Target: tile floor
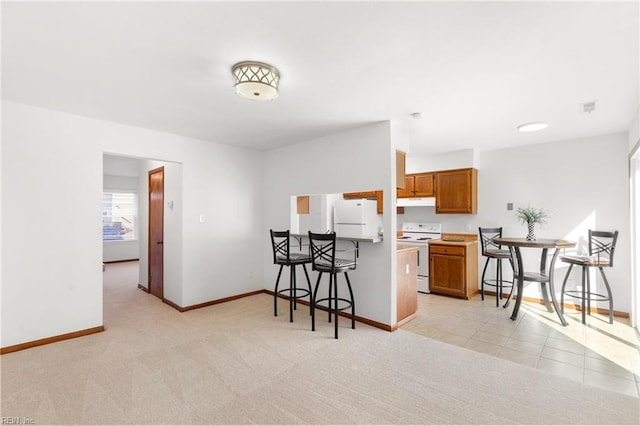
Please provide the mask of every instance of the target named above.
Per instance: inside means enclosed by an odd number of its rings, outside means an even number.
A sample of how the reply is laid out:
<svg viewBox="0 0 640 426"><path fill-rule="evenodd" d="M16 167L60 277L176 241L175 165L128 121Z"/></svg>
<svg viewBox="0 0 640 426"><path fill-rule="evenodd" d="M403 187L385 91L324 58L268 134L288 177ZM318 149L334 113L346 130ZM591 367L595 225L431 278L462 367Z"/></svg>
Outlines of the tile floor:
<svg viewBox="0 0 640 426"><path fill-rule="evenodd" d="M402 327L402 329L476 351L485 353L592 385L637 397L640 397L640 341L637 331L630 326L628 319L615 317L614 324L609 324L606 316L596 315L587 318L587 325L582 325L580 313L571 309L564 312L570 326L562 327L555 313L548 313L543 305L523 302L516 322L510 320L513 303L506 309L495 307L495 296L486 296L483 302L479 294L470 300L463 300L430 294L418 294L418 316Z"/></svg>

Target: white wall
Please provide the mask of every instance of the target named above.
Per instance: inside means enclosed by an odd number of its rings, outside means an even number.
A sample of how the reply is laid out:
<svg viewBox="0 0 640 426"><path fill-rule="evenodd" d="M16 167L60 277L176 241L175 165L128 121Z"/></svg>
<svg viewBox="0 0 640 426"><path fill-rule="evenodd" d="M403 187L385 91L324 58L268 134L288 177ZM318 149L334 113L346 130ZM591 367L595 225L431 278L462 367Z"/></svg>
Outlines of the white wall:
<svg viewBox="0 0 640 426"><path fill-rule="evenodd" d="M102 325L102 247L101 224L102 179L102 153L97 145L89 143L95 136L77 134L58 119L60 114L10 103L2 102L2 185L3 189L2 254L2 347L85 329ZM70 212L73 216L73 232L67 232Z"/></svg>
<svg viewBox="0 0 640 426"><path fill-rule="evenodd" d="M502 224L506 235L526 235L526 229L506 207L507 202L513 202L515 207L529 205L543 208L552 213L547 223L537 233L539 237L560 237L576 241L586 237L588 229L616 230L620 233L616 250L614 267L606 271L614 296L614 306L616 310L630 312L630 297L629 182L626 133L603 136L487 152L480 155L481 183L479 190L479 213L476 219L479 226ZM565 270L563 265L557 276L563 279ZM598 280L598 290L602 291L602 286ZM575 280L579 280L579 275L574 273Z"/></svg>
<svg viewBox="0 0 640 426"><path fill-rule="evenodd" d="M443 170L455 169L462 168L477 167L476 163L477 152L473 149L460 150L425 156L408 156L406 163L406 173L418 173L426 171Z"/></svg>
<svg viewBox="0 0 640 426"><path fill-rule="evenodd" d="M636 145L640 140L640 108L634 119L630 125L628 133L628 151L630 152L634 149Z"/></svg>
<svg viewBox="0 0 640 426"><path fill-rule="evenodd" d="M246 279L247 265L256 265L256 274L262 274L264 230L260 208L262 203L262 154L255 151L112 123L4 101L2 105L2 342L3 347L103 325L102 270L101 208L103 153L155 159L182 164L182 238L170 229L165 238L177 238L183 244L175 258L165 259L165 268L173 264L177 278L168 277L170 283L179 281L176 293L170 285L171 297L181 298L172 302L187 306L263 288L263 282ZM57 205L61 203L75 213L75 232L62 234L56 225L67 221L67 209L45 210L44 206ZM206 223L199 223L199 214L206 214Z"/></svg>
<svg viewBox="0 0 640 426"><path fill-rule="evenodd" d="M630 176L631 230L631 275L632 297L632 324L636 327L640 326L640 284L640 272L639 268L640 260L640 161L638 158L638 152L640 152L640 105L636 114L630 125L628 133L628 146L630 158Z"/></svg>
<svg viewBox="0 0 640 426"><path fill-rule="evenodd" d="M103 261L107 262L136 259L139 259L139 237L134 240L121 240L103 241ZM140 195L138 192L138 178L134 177L108 174L103 174L103 187L104 191L126 191L138 193L138 205L140 202ZM113 157L105 155L103 163L106 170L108 164L113 164ZM140 229L140 223L139 218L135 224L138 234L146 231ZM116 169L111 172L117 172ZM139 160L135 160L136 164Z"/></svg>
<svg viewBox="0 0 640 426"><path fill-rule="evenodd" d="M606 271L614 296L614 308L619 311L630 312L630 297L629 184L626 134L614 134L604 136L534 145L508 149L480 152L477 157L478 179L478 215L436 215L433 207L421 207L405 208L405 214L398 217L398 224L407 221L442 222L444 232L477 232L479 226L502 226L505 236L526 236L526 226L519 223L512 211L506 211L507 202L513 202L515 208L529 205L547 210L552 213L548 223L537 230L538 237L560 237L576 241L586 237L588 229L619 230L620 234L613 268ZM527 254L525 267L534 271L538 261L537 254L531 251ZM530 284L524 293L533 297L539 297L538 285ZM558 262L556 280L563 280L566 268ZM581 278L574 271L569 286ZM481 256L479 267L480 274L484 260ZM434 169L445 169L436 164Z"/></svg>
<svg viewBox="0 0 640 426"><path fill-rule="evenodd" d="M393 126L390 122L378 123L351 131L270 151L265 154L264 193L264 227L262 231L264 254L264 281L266 289L273 289L278 268L273 265L270 244L268 237L269 229L283 230L289 228L290 200L291 195L338 193L365 190L382 189L385 193L383 223L384 230L395 229L395 215L388 212L394 212L395 198L395 143L392 139ZM395 238L385 238L383 243L375 244L361 243L357 270L350 274L356 301L356 315L390 325L395 324L395 264ZM304 275L299 275L298 282L303 283ZM326 283L321 291L326 291Z"/></svg>

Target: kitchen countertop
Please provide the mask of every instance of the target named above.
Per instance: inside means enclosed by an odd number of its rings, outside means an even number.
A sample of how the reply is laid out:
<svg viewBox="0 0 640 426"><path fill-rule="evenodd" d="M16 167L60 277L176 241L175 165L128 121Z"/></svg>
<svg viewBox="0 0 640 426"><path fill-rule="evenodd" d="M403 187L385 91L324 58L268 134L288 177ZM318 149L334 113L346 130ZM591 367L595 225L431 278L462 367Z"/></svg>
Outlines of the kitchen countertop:
<svg viewBox="0 0 640 426"><path fill-rule="evenodd" d="M449 245L450 246L469 246L477 244L478 242L477 240L473 241L455 240L445 240L439 239L441 240L429 240L429 244Z"/></svg>
<svg viewBox="0 0 640 426"><path fill-rule="evenodd" d="M344 240L349 241L360 242L379 243L383 241L383 237L378 235L372 236L356 236L340 235L336 235L336 240ZM291 237L308 237L308 234L293 234L292 232Z"/></svg>

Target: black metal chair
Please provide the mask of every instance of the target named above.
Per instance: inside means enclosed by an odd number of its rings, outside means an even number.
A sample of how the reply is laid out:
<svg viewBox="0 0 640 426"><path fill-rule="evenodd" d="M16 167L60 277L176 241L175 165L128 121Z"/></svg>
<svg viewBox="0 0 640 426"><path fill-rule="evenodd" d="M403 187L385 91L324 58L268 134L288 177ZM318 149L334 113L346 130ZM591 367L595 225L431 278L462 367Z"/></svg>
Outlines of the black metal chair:
<svg viewBox="0 0 640 426"><path fill-rule="evenodd" d="M588 238L589 256L572 255L561 257L561 261L569 264L569 268L563 281L561 296L561 308L564 313L564 296L565 294L571 297L581 300L582 323L586 324L586 314L591 315L591 301L609 301L609 323L613 324L613 302L611 290L603 268L613 266L614 253L618 235L618 230L613 232L588 230ZM599 269L607 291L607 295L592 292L588 268L595 267ZM582 267L582 281L580 290L566 290L566 284L569 276L574 265Z"/></svg>
<svg viewBox="0 0 640 426"><path fill-rule="evenodd" d="M493 238L502 237L502 227L494 228L479 227L479 233L482 250L482 255L487 258L482 272L481 285L481 297L484 301L484 288L485 284L496 288L496 306L499 306L499 302L503 296L503 287L510 288L509 298L511 298L513 293L514 288L513 281L505 281L503 280L502 261L505 259L509 261L513 269L513 263L511 259L511 255L509 249L504 249L493 241ZM484 278L491 259L496 259L496 276L495 280L489 280ZM509 283L506 285L503 283Z"/></svg>
<svg viewBox="0 0 640 426"><path fill-rule="evenodd" d="M355 270L357 265L355 255L353 260L336 258L336 236L335 232L325 234L321 234L309 232L309 237L310 251L312 259L312 270L319 272L312 298L312 331L315 331L315 309L318 305L324 308L328 311L328 321L331 322L331 314L334 313L334 337L338 340L338 322L339 312L351 308L351 315L352 329L355 329L355 303L353 293L348 274L348 271ZM323 273L329 273L329 290L327 298L318 299L317 295L321 278ZM350 299L339 297L338 292L337 277L338 273L344 273L346 281ZM319 305L322 302L327 302L327 306ZM344 306L339 306L341 301Z"/></svg>
<svg viewBox="0 0 640 426"><path fill-rule="evenodd" d="M290 237L290 231L276 231L270 230L273 253L273 260L275 265L280 265L274 291L274 316L277 316L277 300L280 294L287 294L290 306L290 322L293 322L293 311L297 309L297 299L309 296L311 299L312 293L310 279L305 265L311 263L311 258L308 252L291 252ZM296 277L296 265L302 265L309 289L297 288ZM279 282L282 271L285 266L290 267L290 279L289 288L278 290Z"/></svg>

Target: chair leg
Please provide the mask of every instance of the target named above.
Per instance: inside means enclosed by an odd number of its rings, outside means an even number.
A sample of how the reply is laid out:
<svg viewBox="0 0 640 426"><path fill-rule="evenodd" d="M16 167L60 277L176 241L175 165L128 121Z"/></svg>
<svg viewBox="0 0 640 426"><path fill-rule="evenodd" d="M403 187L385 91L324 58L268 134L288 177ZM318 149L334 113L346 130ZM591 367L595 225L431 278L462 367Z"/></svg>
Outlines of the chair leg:
<svg viewBox="0 0 640 426"><path fill-rule="evenodd" d="M564 297L566 284L568 279L570 275L570 273L573 267L573 264L570 264L564 279L563 282L561 289L561 296L560 309L562 314L564 314Z"/></svg>
<svg viewBox="0 0 640 426"><path fill-rule="evenodd" d="M339 314L338 307L338 301L337 278L337 274L333 272L333 276L334 296L334 338L338 340L338 318Z"/></svg>
<svg viewBox="0 0 640 426"><path fill-rule="evenodd" d="M352 329L355 329L355 300L353 294L352 288L350 282L347 271L346 273L345 271L345 276L347 283L348 288L350 295L351 303Z"/></svg>
<svg viewBox="0 0 640 426"><path fill-rule="evenodd" d="M293 302L294 310L297 310L297 276L296 265L292 265L294 281L293 279Z"/></svg>
<svg viewBox="0 0 640 426"><path fill-rule="evenodd" d="M295 282L296 278L295 269L295 265L292 265L288 268L290 268L290 277L289 294L290 316L290 322L293 322L293 311L295 308Z"/></svg>
<svg viewBox="0 0 640 426"><path fill-rule="evenodd" d="M483 270L481 281L481 300L484 300L484 292L485 276L486 270L488 266L490 258L488 257L487 257Z"/></svg>
<svg viewBox="0 0 640 426"><path fill-rule="evenodd" d="M278 288L279 282L284 265L280 265L280 268L278 273L274 291L274 316L277 316L277 304L278 292Z"/></svg>
<svg viewBox="0 0 640 426"><path fill-rule="evenodd" d="M586 313L589 317L591 314L591 292L590 277L589 268L584 268L587 270L586 273L587 278L586 295L586 302L587 306Z"/></svg>
<svg viewBox="0 0 640 426"><path fill-rule="evenodd" d="M305 264L302 264L303 269L305 274L308 286L310 302L310 315L312 314L311 309L312 311L312 289L308 272Z"/></svg>
<svg viewBox="0 0 640 426"><path fill-rule="evenodd" d="M328 322L331 323L332 298L333 284L334 273L329 273L329 284L328 303Z"/></svg>
<svg viewBox="0 0 640 426"><path fill-rule="evenodd" d="M613 306L612 295L610 287L608 281L604 272L603 267L599 267L603 280L604 283L608 294L609 302L609 323L613 325L613 311L614 313Z"/></svg>
<svg viewBox="0 0 640 426"><path fill-rule="evenodd" d="M317 298L317 293L322 275L322 272L319 272L315 287L315 289L311 296L311 305L312 327L312 331L315 331L315 301Z"/></svg>
<svg viewBox="0 0 640 426"><path fill-rule="evenodd" d="M586 324L585 302L586 295L585 294L585 290L586 282L585 278L588 279L587 268L583 266L582 271L582 291L582 313L581 311L582 317L582 324Z"/></svg>
<svg viewBox="0 0 640 426"><path fill-rule="evenodd" d="M499 305L499 301L502 297L502 288L501 267L501 259L497 258L499 259L496 259L496 287L495 285L496 291L496 307L500 306Z"/></svg>

